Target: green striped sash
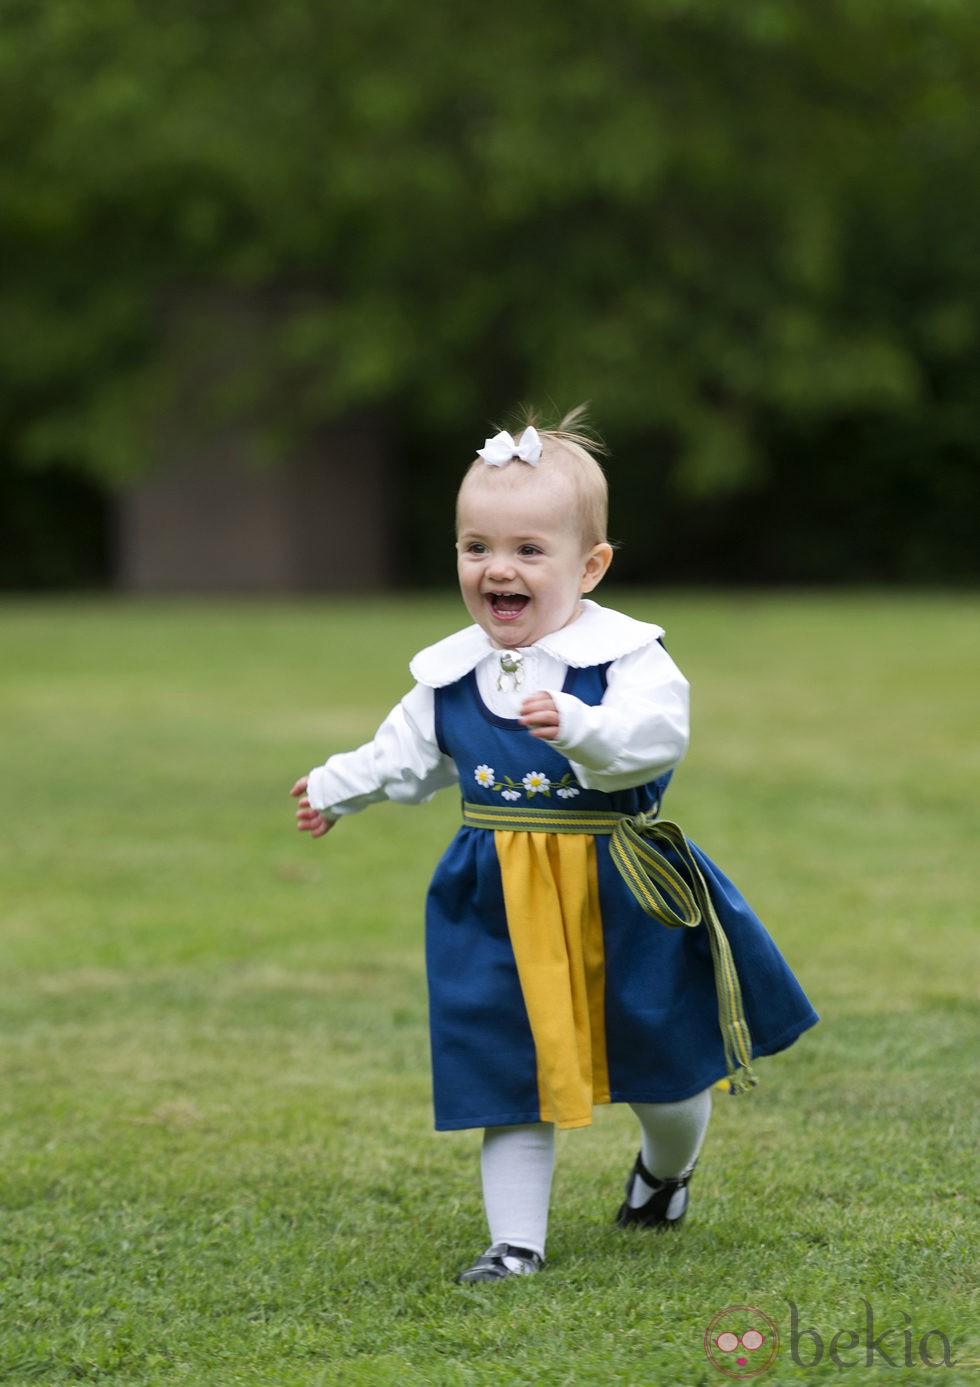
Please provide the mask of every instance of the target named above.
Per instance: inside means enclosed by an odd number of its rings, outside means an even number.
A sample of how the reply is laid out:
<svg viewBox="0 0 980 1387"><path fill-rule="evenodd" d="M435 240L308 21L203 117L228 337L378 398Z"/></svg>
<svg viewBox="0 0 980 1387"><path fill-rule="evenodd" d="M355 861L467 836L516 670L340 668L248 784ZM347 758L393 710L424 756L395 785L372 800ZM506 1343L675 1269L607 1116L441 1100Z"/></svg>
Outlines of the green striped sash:
<svg viewBox="0 0 980 1387"><path fill-rule="evenodd" d="M694 927L704 923L708 932L718 1001L719 1020L732 1092L742 1093L758 1082L751 1068L751 1040L744 1013L741 990L729 943L713 904L705 878L684 834L676 824L642 813L632 817L611 812L524 806L474 804L463 801L463 821L467 826L491 830L611 835L610 852L616 866L644 911L667 927ZM664 855L661 845L671 848L683 865L681 871Z"/></svg>

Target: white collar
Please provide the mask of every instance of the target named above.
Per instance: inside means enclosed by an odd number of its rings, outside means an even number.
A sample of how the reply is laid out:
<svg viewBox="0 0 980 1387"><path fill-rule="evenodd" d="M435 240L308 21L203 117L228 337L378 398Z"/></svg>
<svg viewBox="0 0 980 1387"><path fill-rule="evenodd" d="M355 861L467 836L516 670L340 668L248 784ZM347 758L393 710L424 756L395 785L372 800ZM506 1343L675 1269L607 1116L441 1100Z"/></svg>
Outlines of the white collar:
<svg viewBox="0 0 980 1387"><path fill-rule="evenodd" d="M529 649L543 652L572 667L581 668L603 664L634 652L658 640L664 633L661 626L642 622L583 598L581 614L576 620L539 640ZM500 653L480 626L473 625L451 635L419 652L410 663L411 673L418 683L434 688L445 687L466 675L488 655Z"/></svg>

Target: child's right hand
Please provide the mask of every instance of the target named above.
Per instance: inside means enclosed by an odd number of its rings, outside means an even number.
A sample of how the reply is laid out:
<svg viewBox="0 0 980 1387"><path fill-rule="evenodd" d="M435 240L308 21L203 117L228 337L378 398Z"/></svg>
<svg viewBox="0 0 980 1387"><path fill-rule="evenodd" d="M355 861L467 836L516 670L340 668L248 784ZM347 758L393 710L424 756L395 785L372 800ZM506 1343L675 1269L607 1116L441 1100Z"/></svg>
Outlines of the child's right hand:
<svg viewBox="0 0 980 1387"><path fill-rule="evenodd" d="M317 838L327 833L334 825L336 820L328 819L323 816L319 810L312 808L306 794L308 777L303 776L295 783L290 792L291 796L299 798L299 806L296 811L297 830L310 832L313 838Z"/></svg>

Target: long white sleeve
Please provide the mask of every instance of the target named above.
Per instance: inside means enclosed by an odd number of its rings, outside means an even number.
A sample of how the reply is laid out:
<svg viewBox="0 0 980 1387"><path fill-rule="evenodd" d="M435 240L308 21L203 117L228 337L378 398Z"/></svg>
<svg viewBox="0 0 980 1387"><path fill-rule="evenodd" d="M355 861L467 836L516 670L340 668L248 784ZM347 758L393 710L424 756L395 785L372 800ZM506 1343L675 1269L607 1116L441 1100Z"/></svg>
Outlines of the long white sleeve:
<svg viewBox="0 0 980 1387"><path fill-rule="evenodd" d="M307 791L311 805L330 819L357 812L386 799L409 804L425 803L439 790L454 783L457 778L455 766L439 749L435 735L433 689L417 684L386 717L372 741L352 751L337 754L309 773Z"/></svg>
<svg viewBox="0 0 980 1387"><path fill-rule="evenodd" d="M559 735L553 745L568 758L581 785L607 792L643 784L675 766L684 756L689 740L689 684L661 645L654 642L613 662L609 667L607 690L601 705L588 706L572 695L551 690L559 711Z"/></svg>

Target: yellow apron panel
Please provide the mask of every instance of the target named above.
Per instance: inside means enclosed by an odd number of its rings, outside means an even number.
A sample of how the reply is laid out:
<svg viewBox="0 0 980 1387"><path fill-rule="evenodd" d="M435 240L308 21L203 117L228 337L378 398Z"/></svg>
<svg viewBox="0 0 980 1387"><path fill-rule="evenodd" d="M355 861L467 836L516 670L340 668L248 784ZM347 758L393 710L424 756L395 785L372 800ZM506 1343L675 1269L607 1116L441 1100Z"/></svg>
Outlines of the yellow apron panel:
<svg viewBox="0 0 980 1387"><path fill-rule="evenodd" d="M536 1051L541 1120L554 1122L563 1129L590 1125L593 1104L610 1101L604 1015L605 967L594 837L590 834L555 834L497 830L494 834L510 936Z"/></svg>

